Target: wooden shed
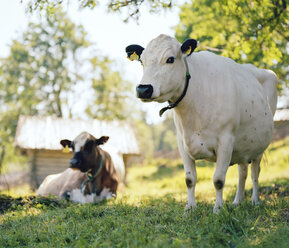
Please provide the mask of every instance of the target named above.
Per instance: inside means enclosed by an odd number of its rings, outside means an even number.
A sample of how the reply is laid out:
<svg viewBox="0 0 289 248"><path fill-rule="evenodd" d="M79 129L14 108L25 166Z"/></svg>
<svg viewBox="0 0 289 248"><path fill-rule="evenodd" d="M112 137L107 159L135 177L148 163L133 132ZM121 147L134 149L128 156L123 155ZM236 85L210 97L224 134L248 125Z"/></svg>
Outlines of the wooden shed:
<svg viewBox="0 0 289 248"><path fill-rule="evenodd" d="M131 157L139 155L140 152L134 130L128 122L90 120L86 121L82 120L76 120L48 117L20 116L18 123L16 132L15 145L24 153L29 155L31 166L31 187L38 187L43 180L47 175L61 172L69 167L69 161L72 156L72 152L67 154L62 152L62 147L59 143L61 139L68 139L72 140L79 134L84 131L89 132L97 138L104 135L111 137L107 143L102 146L103 149L110 153L115 165L118 176L121 181L125 181L126 168Z"/></svg>

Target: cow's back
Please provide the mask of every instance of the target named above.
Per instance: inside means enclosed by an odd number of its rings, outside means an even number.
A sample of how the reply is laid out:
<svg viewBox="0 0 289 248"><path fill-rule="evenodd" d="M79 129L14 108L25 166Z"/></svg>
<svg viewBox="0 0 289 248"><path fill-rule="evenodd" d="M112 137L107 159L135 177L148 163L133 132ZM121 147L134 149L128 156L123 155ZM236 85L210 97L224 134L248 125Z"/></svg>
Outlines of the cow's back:
<svg viewBox="0 0 289 248"><path fill-rule="evenodd" d="M273 71L265 69L260 69L251 64L244 64L243 66L253 74L264 89L264 93L268 98L268 100L273 117L274 115L276 110L277 100L277 77L275 73Z"/></svg>
<svg viewBox="0 0 289 248"><path fill-rule="evenodd" d="M37 192L37 196L45 196L54 195L59 197L63 197L63 195L67 192L77 188L80 188L81 183L86 179L86 176L83 172L73 170L69 168L67 169L61 173L50 175L46 177L40 186Z"/></svg>
<svg viewBox="0 0 289 248"><path fill-rule="evenodd" d="M61 175L64 173L60 173L56 174L48 175L43 181L39 187L37 192L37 196L48 196L49 194L54 195L58 195L58 194L62 187L63 183L61 180Z"/></svg>

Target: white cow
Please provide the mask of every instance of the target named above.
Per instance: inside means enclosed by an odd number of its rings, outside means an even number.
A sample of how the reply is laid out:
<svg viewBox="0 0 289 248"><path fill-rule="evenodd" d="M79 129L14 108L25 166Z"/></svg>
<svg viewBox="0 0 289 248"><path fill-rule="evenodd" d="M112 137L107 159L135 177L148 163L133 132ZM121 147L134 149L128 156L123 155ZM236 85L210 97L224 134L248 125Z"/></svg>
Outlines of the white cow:
<svg viewBox="0 0 289 248"><path fill-rule="evenodd" d="M223 189L228 168L232 164L238 163L239 173L239 181L236 195L233 204L239 204L245 197L244 187L247 174L248 163L251 163L251 170L253 185L252 203L257 205L259 201L258 192L258 180L260 169L260 163L263 153L271 141L273 129L273 116L276 110L277 94L277 78L273 71L258 68L249 64L239 64L230 59L205 51L191 54L198 44L195 40L190 39L181 44L174 38L164 35L160 35L149 43L145 49L138 45L132 45L125 48L129 59L141 61L143 66L143 76L140 83L137 87L137 95L143 101L170 102L168 108L162 109L161 113L170 108L174 108L174 121L177 129L178 147L184 163L185 176L188 193L188 198L186 209L191 209L196 206L195 197L195 187L197 179L195 160L202 159L216 162L216 168L213 178L216 194L214 212L218 212L223 204Z"/></svg>

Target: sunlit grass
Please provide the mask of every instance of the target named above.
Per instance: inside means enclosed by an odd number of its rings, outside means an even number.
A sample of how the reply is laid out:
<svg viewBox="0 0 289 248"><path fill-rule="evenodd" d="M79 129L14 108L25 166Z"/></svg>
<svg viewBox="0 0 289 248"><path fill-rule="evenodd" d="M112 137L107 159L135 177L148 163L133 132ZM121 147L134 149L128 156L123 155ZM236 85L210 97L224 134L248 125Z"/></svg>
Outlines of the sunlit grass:
<svg viewBox="0 0 289 248"><path fill-rule="evenodd" d="M186 201L186 192L185 175L181 159L170 161L172 160L161 159L152 161L130 168L128 172L128 186L125 190L119 194L120 198L125 198L129 203L133 204L136 199L147 197L162 197L168 194L174 195L175 199ZM289 139L288 139L273 143L268 149L261 163L261 171L259 181L261 185L267 185L278 179L285 178L289 178ZM203 161L197 161L197 171L198 179L196 189L196 197L197 201L204 201L212 203L215 198L215 191L212 180L215 168L213 163L206 162L206 167ZM224 196L225 200L229 196L235 193L238 181L238 165L229 167L226 179L226 184L224 190ZM250 164L248 170L248 175L246 183L246 190L250 190L252 187Z"/></svg>
<svg viewBox="0 0 289 248"><path fill-rule="evenodd" d="M212 213L215 196L215 192L212 180L215 167L212 163L202 162L197 162L198 183L196 189L196 197L198 208L191 213L184 213L187 195L183 165L180 159L172 160L162 159L146 161L141 165L136 165L128 169L127 187L118 193L118 199L96 204L90 204L82 205L64 201L56 203L54 199L45 200L29 198L21 205L13 204L10 209L0 216L0 247L149 247L265 247L288 247L289 235L289 138L271 145L267 152L267 162L262 162L260 178L260 205L253 207L250 200L252 184L249 171L246 186L246 200L236 208L231 205L236 189L238 177L238 170L236 165L229 168L224 193L225 203L224 208L218 216ZM10 191L9 194L18 196L24 194L25 188L20 190Z"/></svg>
<svg viewBox="0 0 289 248"><path fill-rule="evenodd" d="M14 187L12 187L6 190L1 191L2 194L9 195L15 197L21 197L31 195L35 195L36 193L37 192L33 192L29 184L25 184L20 186Z"/></svg>

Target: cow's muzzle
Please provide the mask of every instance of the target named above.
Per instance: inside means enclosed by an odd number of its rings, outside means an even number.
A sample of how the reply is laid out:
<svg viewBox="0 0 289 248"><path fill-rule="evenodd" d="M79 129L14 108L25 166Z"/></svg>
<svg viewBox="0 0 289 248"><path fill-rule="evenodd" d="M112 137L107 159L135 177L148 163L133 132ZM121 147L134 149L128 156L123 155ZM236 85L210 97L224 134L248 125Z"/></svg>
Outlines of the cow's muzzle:
<svg viewBox="0 0 289 248"><path fill-rule="evenodd" d="M75 167L79 165L80 165L80 161L74 158L73 157L70 161L70 167Z"/></svg>
<svg viewBox="0 0 289 248"><path fill-rule="evenodd" d="M138 85L136 89L137 93L137 97L141 99L150 99L152 97L153 91L153 86L149 84L145 85L139 84L141 85Z"/></svg>
<svg viewBox="0 0 289 248"><path fill-rule="evenodd" d="M73 157L70 161L70 168L75 169L80 169L80 167L82 163L82 156L81 152L76 152Z"/></svg>

